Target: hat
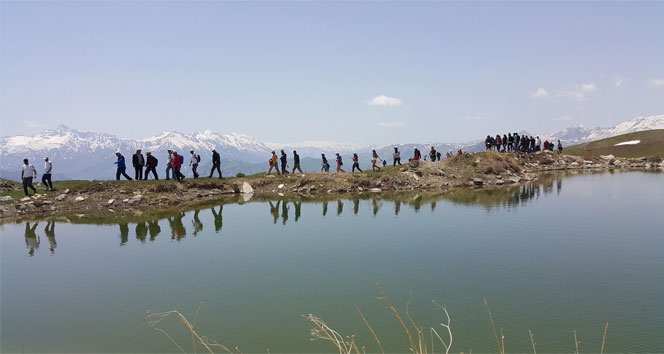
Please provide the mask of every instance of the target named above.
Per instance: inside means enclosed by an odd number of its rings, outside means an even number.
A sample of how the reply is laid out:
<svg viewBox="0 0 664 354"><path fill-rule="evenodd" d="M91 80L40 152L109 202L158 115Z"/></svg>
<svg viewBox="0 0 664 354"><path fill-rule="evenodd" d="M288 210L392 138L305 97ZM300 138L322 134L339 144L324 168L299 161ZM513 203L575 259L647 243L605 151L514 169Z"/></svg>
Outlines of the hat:
<svg viewBox="0 0 664 354"><path fill-rule="evenodd" d="M151 155L151 152L146 152L147 155Z"/></svg>
<svg viewBox="0 0 664 354"><path fill-rule="evenodd" d="M190 153L194 153L194 150L190 150Z"/></svg>
<svg viewBox="0 0 664 354"><path fill-rule="evenodd" d="M44 157L44 160L48 160L48 157Z"/></svg>

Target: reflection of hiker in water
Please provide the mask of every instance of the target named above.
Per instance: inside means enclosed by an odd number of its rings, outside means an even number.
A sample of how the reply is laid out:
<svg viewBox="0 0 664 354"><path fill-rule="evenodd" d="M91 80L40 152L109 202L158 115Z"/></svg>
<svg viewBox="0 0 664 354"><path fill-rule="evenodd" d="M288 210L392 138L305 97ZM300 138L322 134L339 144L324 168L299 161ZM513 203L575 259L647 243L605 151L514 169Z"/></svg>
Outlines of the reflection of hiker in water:
<svg viewBox="0 0 664 354"><path fill-rule="evenodd" d="M359 198L357 198L353 200L353 211L355 215L357 215L359 211Z"/></svg>
<svg viewBox="0 0 664 354"><path fill-rule="evenodd" d="M178 212L176 215L168 218L167 219L171 228L172 234L172 239L179 240L186 236L186 230L184 226L182 220L183 215L184 217L184 212Z"/></svg>
<svg viewBox="0 0 664 354"><path fill-rule="evenodd" d="M343 202L341 200L337 200L337 216L340 216L343 211Z"/></svg>
<svg viewBox="0 0 664 354"><path fill-rule="evenodd" d="M219 211L217 214L214 207L211 208L211 209L214 219L215 230L218 234L221 229L222 229L223 225L223 219L222 215L223 209L223 205L219 205Z"/></svg>
<svg viewBox="0 0 664 354"><path fill-rule="evenodd" d="M286 201L283 201L282 204L282 225L285 225L288 219L288 213L289 209Z"/></svg>
<svg viewBox="0 0 664 354"><path fill-rule="evenodd" d="M194 228L193 235L195 236L203 229L203 225L201 221L200 222L199 214L200 210L195 210L192 222Z"/></svg>
<svg viewBox="0 0 664 354"><path fill-rule="evenodd" d="M436 203L435 201L431 203L431 212L435 212L434 211L436 207Z"/></svg>
<svg viewBox="0 0 664 354"><path fill-rule="evenodd" d="M120 245L122 246L126 244L128 242L128 238L129 232L128 223L124 222L125 223L119 223L120 233L121 241Z"/></svg>
<svg viewBox="0 0 664 354"><path fill-rule="evenodd" d="M394 212L395 216L398 216L399 212L400 212L401 202L399 201L395 201L395 207Z"/></svg>
<svg viewBox="0 0 664 354"><path fill-rule="evenodd" d="M300 202L293 202L295 210L295 221L296 223L299 219L301 215L301 207L302 203Z"/></svg>
<svg viewBox="0 0 664 354"><path fill-rule="evenodd" d="M326 216L328 208L328 203L329 202L325 201L323 203L323 216Z"/></svg>
<svg viewBox="0 0 664 354"><path fill-rule="evenodd" d="M29 251L28 252L30 256L34 256L35 250L39 248L40 241L39 237L37 237L36 233L36 229L38 225L37 221L31 228L29 222L26 222L25 233L25 237L26 245Z"/></svg>
<svg viewBox="0 0 664 354"><path fill-rule="evenodd" d="M279 217L279 206L281 202L281 200L278 200L276 206L271 202L273 201L269 201L270 208L270 212L273 217L273 223L276 224Z"/></svg>
<svg viewBox="0 0 664 354"><path fill-rule="evenodd" d="M562 186L562 176L558 175L556 181L556 186L557 194L561 194L560 193Z"/></svg>
<svg viewBox="0 0 664 354"><path fill-rule="evenodd" d="M161 231L161 229L159 225L158 219L153 219L155 220L148 221L148 229L150 236L150 241L154 241L156 237Z"/></svg>
<svg viewBox="0 0 664 354"><path fill-rule="evenodd" d="M377 199L372 199L373 215L376 216L378 211L379 211L381 205L379 204Z"/></svg>
<svg viewBox="0 0 664 354"><path fill-rule="evenodd" d="M54 232L55 221L48 221L46 226L44 230L44 232L49 242L49 249L52 255L54 252L55 248L57 248L57 245Z"/></svg>
<svg viewBox="0 0 664 354"><path fill-rule="evenodd" d="M147 227L145 222L138 222L136 225L135 229L136 235L136 239L143 243L146 241L147 233Z"/></svg>

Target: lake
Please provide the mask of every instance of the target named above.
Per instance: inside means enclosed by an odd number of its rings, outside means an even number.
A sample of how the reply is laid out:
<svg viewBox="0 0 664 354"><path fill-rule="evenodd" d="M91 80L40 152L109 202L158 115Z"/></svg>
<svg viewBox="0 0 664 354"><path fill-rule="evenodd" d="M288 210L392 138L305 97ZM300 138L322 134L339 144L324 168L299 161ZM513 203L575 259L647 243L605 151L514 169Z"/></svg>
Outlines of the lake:
<svg viewBox="0 0 664 354"><path fill-rule="evenodd" d="M137 217L87 224L73 217L0 225L1 265L1 352L180 352L170 339L147 324L146 311L163 312L178 308L191 322L199 305L203 301L195 323L198 332L232 349L238 346L243 353L336 352L330 342L309 339L312 325L302 315L315 314L343 335L357 334L357 343L371 353L379 349L354 306L358 304L388 352L408 352L408 339L373 283L377 279L402 315L408 301L411 317L426 329L433 327L442 334L443 315L431 300L448 307L454 339L451 352L498 352L484 299L488 301L498 331L503 330L507 352L533 352L528 331L533 330L538 352L574 352L574 329L582 352L599 352L605 323L609 322L605 352L664 352L664 173L618 172L545 176L536 183L491 190L464 190L442 195L416 194L304 201L295 198L209 206L198 210L181 211L153 219ZM190 353L192 339L176 316L168 316L155 326L167 332Z"/></svg>

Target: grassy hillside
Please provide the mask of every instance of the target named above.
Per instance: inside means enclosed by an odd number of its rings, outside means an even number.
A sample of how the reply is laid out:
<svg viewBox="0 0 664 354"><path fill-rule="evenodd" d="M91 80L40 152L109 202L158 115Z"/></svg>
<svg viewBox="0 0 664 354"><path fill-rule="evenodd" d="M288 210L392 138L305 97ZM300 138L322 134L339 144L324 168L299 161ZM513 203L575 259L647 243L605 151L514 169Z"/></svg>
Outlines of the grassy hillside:
<svg viewBox="0 0 664 354"><path fill-rule="evenodd" d="M611 154L618 157L643 157L664 156L664 129L653 130L631 133L587 143L573 146L564 149L565 154L588 157L592 156L605 155ZM633 145L629 145L615 146L616 144L640 139L640 143Z"/></svg>

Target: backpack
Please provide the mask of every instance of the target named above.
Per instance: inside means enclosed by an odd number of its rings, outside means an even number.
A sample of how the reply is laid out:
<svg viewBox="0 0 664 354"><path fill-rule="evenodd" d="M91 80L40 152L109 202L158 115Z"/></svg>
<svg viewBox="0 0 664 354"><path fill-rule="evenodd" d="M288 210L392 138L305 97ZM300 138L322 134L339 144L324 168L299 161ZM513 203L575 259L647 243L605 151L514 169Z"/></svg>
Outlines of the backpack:
<svg viewBox="0 0 664 354"><path fill-rule="evenodd" d="M184 163L184 157L182 155L178 155L180 164L183 165Z"/></svg>
<svg viewBox="0 0 664 354"><path fill-rule="evenodd" d="M200 155L197 154L196 157L197 162L200 163L201 159Z"/></svg>
<svg viewBox="0 0 664 354"><path fill-rule="evenodd" d="M153 157L154 161L154 167L158 166L158 159L155 157Z"/></svg>

